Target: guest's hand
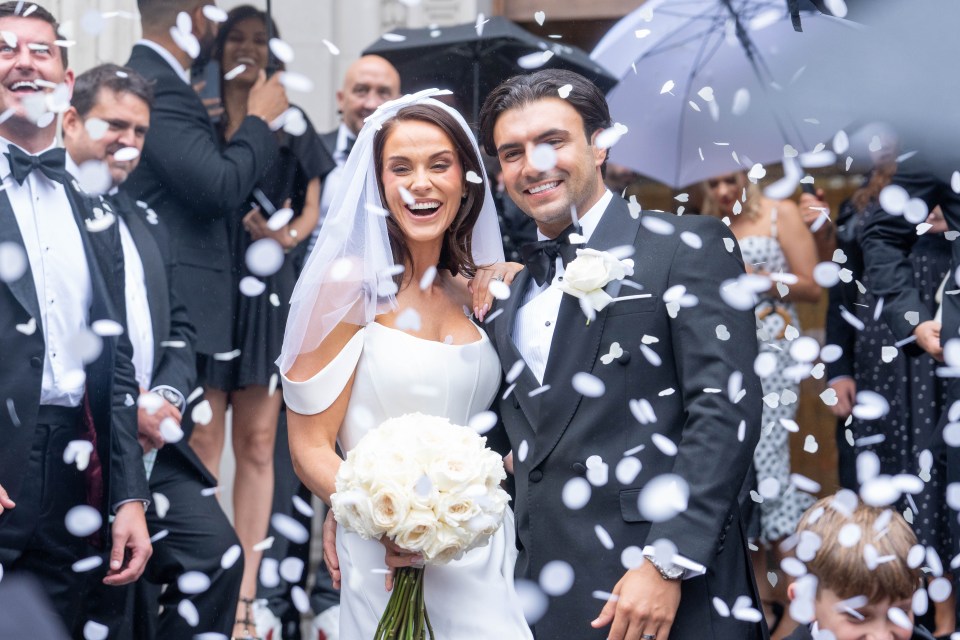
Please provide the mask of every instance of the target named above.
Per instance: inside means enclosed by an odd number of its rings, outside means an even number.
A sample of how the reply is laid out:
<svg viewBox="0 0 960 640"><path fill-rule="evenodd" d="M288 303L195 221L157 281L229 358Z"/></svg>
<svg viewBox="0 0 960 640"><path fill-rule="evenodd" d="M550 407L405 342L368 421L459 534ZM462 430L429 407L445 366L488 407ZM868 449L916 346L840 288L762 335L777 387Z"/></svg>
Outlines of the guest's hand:
<svg viewBox="0 0 960 640"><path fill-rule="evenodd" d="M225 111L221 98L217 96L202 98L202 103L206 110L209 118L212 120L219 118ZM202 80L193 84L192 87L199 96L206 86L206 80Z"/></svg>
<svg viewBox="0 0 960 640"><path fill-rule="evenodd" d="M517 273L525 267L521 264L510 262L502 262L478 269L474 278L468 285L473 297L473 308L475 316L481 323L492 305L494 297L488 288L492 280L500 280L508 286L512 283Z"/></svg>
<svg viewBox="0 0 960 640"><path fill-rule="evenodd" d="M825 194L822 189L817 189L815 194L804 192L800 196L798 204L804 222L809 229L813 232L818 231L829 219L830 210L828 205L824 198Z"/></svg>
<svg viewBox="0 0 960 640"><path fill-rule="evenodd" d="M10 499L5 489L0 484L0 515L7 509L12 509L15 507L15 503Z"/></svg>
<svg viewBox="0 0 960 640"><path fill-rule="evenodd" d="M941 323L934 320L930 320L921 323L915 328L914 333L917 339L917 343L921 348L938 361L943 361L943 350L940 341L940 337Z"/></svg>
<svg viewBox="0 0 960 640"><path fill-rule="evenodd" d="M834 406L829 407L834 416L845 420L851 413L854 405L857 391L856 387L856 383L852 377L844 376L830 383L830 388L834 389L837 398L837 402Z"/></svg>
<svg viewBox="0 0 960 640"><path fill-rule="evenodd" d="M165 418L171 418L179 425L182 421L182 415L179 409L168 402L164 400L158 409L151 414L147 409L142 406L138 407L138 440L145 452L154 449L161 449L165 443L160 430L160 425ZM150 393L148 390L141 388L141 394Z"/></svg>
<svg viewBox="0 0 960 640"><path fill-rule="evenodd" d="M152 546L146 522L143 503L136 501L122 504L117 511L112 527L112 545L109 568L103 583L109 586L118 586L132 583L139 579L145 569L146 563L152 554Z"/></svg>
<svg viewBox="0 0 960 640"><path fill-rule="evenodd" d="M394 572L398 568L423 565L423 558L420 553L408 551L402 548L386 536L381 536L380 541L386 550L385 557L385 562L389 570L385 578L385 587L388 592L392 590L394 582Z"/></svg>
<svg viewBox="0 0 960 640"><path fill-rule="evenodd" d="M265 72L261 70L257 81L250 90L247 101L247 114L263 119L269 125L283 114L289 106L284 87L280 82L282 72L276 73L268 79Z"/></svg>
<svg viewBox="0 0 960 640"><path fill-rule="evenodd" d="M328 510L323 524L322 531L323 560L331 577L332 585L334 588L339 590L341 586L341 574L336 546L337 524L332 509Z"/></svg>
<svg viewBox="0 0 960 640"><path fill-rule="evenodd" d="M603 608L599 616L590 624L594 628L601 628L612 623L608 639L613 640L635 639L644 636L655 636L657 640L667 640L679 605L681 593L681 580L665 580L651 562L645 561L638 568L628 571L613 589L613 596Z"/></svg>

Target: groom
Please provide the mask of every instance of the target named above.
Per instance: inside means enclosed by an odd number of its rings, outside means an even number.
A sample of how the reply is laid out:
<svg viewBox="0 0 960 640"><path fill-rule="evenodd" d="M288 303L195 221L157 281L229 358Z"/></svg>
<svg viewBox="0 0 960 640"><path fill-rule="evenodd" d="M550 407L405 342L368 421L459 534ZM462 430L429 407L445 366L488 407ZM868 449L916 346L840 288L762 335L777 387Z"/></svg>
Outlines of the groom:
<svg viewBox="0 0 960 640"><path fill-rule="evenodd" d="M587 79L568 71L546 70L506 80L489 95L479 117L485 151L499 158L508 195L536 222L541 242L525 247L526 268L517 275L500 313L489 321L507 380L499 408L514 454L519 559L517 577L537 582L551 597L546 613L533 624L537 639L749 639L766 637L737 500L759 436L762 393L754 369L757 346L753 310L736 310L722 300L720 290L745 272L733 235L716 218L633 211L626 201L606 189L602 179L608 152L596 143L599 133L612 125L604 95ZM578 298L559 289L566 271L573 286L575 241L588 249L630 251L635 265L631 283L612 280L606 293L624 298L587 317Z"/></svg>

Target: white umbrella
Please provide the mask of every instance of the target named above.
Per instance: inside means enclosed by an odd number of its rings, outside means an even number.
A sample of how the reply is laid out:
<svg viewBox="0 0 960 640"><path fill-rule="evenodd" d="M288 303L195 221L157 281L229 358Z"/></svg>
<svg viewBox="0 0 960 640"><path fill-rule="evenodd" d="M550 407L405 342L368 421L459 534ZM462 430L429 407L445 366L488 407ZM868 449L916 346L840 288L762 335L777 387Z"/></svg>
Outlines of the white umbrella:
<svg viewBox="0 0 960 640"><path fill-rule="evenodd" d="M830 139L847 122L841 112L817 108L817 102L829 96L799 95L793 86L803 76L806 57L839 38L848 37L857 24L815 12L802 12L803 32L796 32L783 0L650 0L614 25L590 55L621 81L608 95L612 117L630 129L611 152L611 160L676 188L760 163L779 162L783 157L814 150L816 144Z"/></svg>

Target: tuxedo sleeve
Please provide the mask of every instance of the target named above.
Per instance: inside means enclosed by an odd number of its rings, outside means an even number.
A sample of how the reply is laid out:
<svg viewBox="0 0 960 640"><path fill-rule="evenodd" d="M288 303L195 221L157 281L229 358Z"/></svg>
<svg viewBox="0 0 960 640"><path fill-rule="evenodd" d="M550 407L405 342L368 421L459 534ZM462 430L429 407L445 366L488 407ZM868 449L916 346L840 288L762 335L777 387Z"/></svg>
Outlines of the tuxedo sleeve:
<svg viewBox="0 0 960 640"><path fill-rule="evenodd" d="M688 507L672 519L652 525L647 540L669 539L676 545L680 555L709 569L715 556L721 533L737 506L738 496L752 461L761 426L762 390L753 366L758 352L754 311L731 308L721 297L721 289L744 273L743 262L733 236L722 222L710 217L690 216L688 230L699 236L703 247L696 249L677 241L668 279L668 287L681 285L699 300L693 308L681 308L670 321L672 353L677 366L686 420L682 432L673 472L685 480L689 490ZM741 378L742 398L729 392L731 379ZM717 334L717 325L726 326L729 338L722 341Z"/></svg>
<svg viewBox="0 0 960 640"><path fill-rule="evenodd" d="M170 321L170 333L163 341L169 344L161 345L161 360L156 367L152 381L153 387L162 386L170 387L176 390L185 398L189 396L196 382L196 356L195 351L196 331L189 319L186 307L174 288L169 287ZM168 282L172 282L173 274L177 267L169 259L169 252L166 253ZM189 439L194 425L193 420L182 420L185 433L184 438Z"/></svg>
<svg viewBox="0 0 960 640"><path fill-rule="evenodd" d="M918 237L915 224L908 221L901 215L891 215L878 207L869 212L864 227L862 243L866 273L873 293L877 298L883 298L883 318L898 341L910 338L918 324L933 319L933 314L922 301L920 292L915 285L913 266L910 259L910 253ZM917 174L897 174L895 182L906 189L910 196L921 198L931 207L939 203L939 192L943 186L933 175ZM915 342L904 346L904 351L909 355L918 355L922 352ZM916 312L919 319L917 324L913 324L906 317L907 312Z"/></svg>
<svg viewBox="0 0 960 640"><path fill-rule="evenodd" d="M156 174L165 188L182 201L190 203L192 211L217 218L241 206L278 152L276 139L265 122L255 116L247 116L227 145L221 146L205 112L189 87L164 84L158 86L151 113L151 124L145 147L144 160Z"/></svg>

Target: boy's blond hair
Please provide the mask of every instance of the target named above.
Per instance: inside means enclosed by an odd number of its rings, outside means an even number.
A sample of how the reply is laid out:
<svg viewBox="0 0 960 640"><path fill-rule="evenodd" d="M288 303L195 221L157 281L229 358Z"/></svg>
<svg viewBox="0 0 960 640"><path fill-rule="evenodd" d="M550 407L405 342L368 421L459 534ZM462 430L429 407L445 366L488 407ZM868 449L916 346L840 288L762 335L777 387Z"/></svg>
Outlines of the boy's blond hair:
<svg viewBox="0 0 960 640"><path fill-rule="evenodd" d="M849 505L852 500L838 500L836 495L819 500L804 513L797 528L798 557L805 562L808 572L818 578L818 589L830 589L842 599L863 595L873 602L888 600L895 602L910 598L918 587L921 574L919 569L908 566L908 554L917 541L913 531L901 515L895 511L868 506L857 500L857 507L850 512ZM803 558L803 548L816 544L819 537L819 548L812 558ZM859 541L849 544L856 536L856 528L860 529Z"/></svg>

